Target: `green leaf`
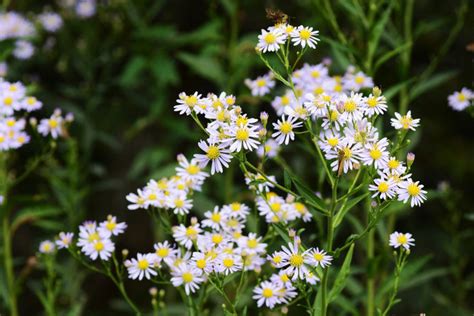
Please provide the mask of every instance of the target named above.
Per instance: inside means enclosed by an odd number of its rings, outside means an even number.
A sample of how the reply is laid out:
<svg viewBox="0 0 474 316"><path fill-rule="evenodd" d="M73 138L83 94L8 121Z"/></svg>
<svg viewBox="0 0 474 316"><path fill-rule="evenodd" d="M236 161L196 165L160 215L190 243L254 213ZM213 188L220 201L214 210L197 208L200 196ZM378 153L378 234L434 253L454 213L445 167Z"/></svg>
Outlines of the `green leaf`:
<svg viewBox="0 0 474 316"><path fill-rule="evenodd" d="M308 203L315 208L320 211L324 214L327 214L327 207L323 200L316 195L311 189L306 186L299 180L295 177L291 177L291 179L297 190Z"/></svg>
<svg viewBox="0 0 474 316"><path fill-rule="evenodd" d="M392 58L401 53L412 46L412 42L408 42L404 44L400 46L399 46L392 50L387 52L380 57L376 62L374 67L374 71L376 71L379 67Z"/></svg>
<svg viewBox="0 0 474 316"><path fill-rule="evenodd" d="M343 263L337 276L333 286L329 294L329 302L331 302L337 298L337 296L341 293L345 286L347 278L349 277L350 273L351 264L353 253L354 248L354 244L352 244L349 249L347 253Z"/></svg>
<svg viewBox="0 0 474 316"><path fill-rule="evenodd" d="M273 224L273 226L279 235L284 239L286 243L292 243L292 242L289 236L288 231L286 231L284 227L279 224Z"/></svg>
<svg viewBox="0 0 474 316"><path fill-rule="evenodd" d="M368 44L368 55L370 56L374 56L380 40L381 36L383 33L386 25L389 19L392 9L393 5L393 1L392 0L381 16L373 29L373 31L371 32Z"/></svg>
<svg viewBox="0 0 474 316"><path fill-rule="evenodd" d="M411 100L416 98L426 92L446 82L455 76L459 72L456 70L452 70L444 72L433 75L425 81L418 82L411 90L409 95Z"/></svg>
<svg viewBox="0 0 474 316"><path fill-rule="evenodd" d="M333 228L336 228L342 221L348 211L369 195L369 193L365 193L363 194L358 196L352 199L348 200L348 201L337 213L334 219L333 226Z"/></svg>
<svg viewBox="0 0 474 316"><path fill-rule="evenodd" d="M225 73L221 65L218 61L216 57L210 56L198 55L194 55L187 53L178 53L178 58L188 66L196 73L202 77L211 81L218 85L222 85L225 80Z"/></svg>
<svg viewBox="0 0 474 316"><path fill-rule="evenodd" d="M137 56L130 60L124 68L124 70L119 80L120 85L130 87L130 86L139 82L137 79L145 68L146 66L146 61L144 57L140 56Z"/></svg>
<svg viewBox="0 0 474 316"><path fill-rule="evenodd" d="M385 90L383 94L387 99L388 100L390 100L406 86L412 83L415 79L416 78L413 78L403 81L391 86L389 89Z"/></svg>
<svg viewBox="0 0 474 316"><path fill-rule="evenodd" d="M16 216L12 223L12 231L14 231L20 226L25 223L38 221L40 219L44 218L57 216L61 214L62 210L54 206L48 205L38 205L22 209Z"/></svg>

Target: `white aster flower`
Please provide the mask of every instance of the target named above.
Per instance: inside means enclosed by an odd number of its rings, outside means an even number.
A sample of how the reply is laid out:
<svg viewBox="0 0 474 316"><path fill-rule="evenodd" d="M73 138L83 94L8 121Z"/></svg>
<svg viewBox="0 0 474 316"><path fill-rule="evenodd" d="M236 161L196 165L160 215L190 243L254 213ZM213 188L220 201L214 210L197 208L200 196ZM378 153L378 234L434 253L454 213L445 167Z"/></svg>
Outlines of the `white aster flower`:
<svg viewBox="0 0 474 316"><path fill-rule="evenodd" d="M130 279L136 279L141 280L144 278L149 279L153 276L157 275L157 272L153 268L155 264L156 259L156 255L152 253L142 254L138 252L136 260L135 258L125 261L125 265L127 268Z"/></svg>
<svg viewBox="0 0 474 316"><path fill-rule="evenodd" d="M474 97L474 93L473 91L465 87L460 90L462 91L457 91L452 94L448 97L448 103L450 107L457 111L461 111L468 107L471 103L471 102Z"/></svg>
<svg viewBox="0 0 474 316"><path fill-rule="evenodd" d="M420 119L413 119L411 116L411 111L408 111L406 115L402 116L402 115L398 113L394 113L396 118L392 118L391 120L391 124L394 128L398 130L399 129L407 130L409 129L413 131L419 126Z"/></svg>
<svg viewBox="0 0 474 316"><path fill-rule="evenodd" d="M297 118L289 116L287 120L283 114L280 121L278 119L277 123L273 123L273 126L276 131L272 135L280 145L283 144L288 145L290 140L294 140L295 136L294 129L298 128L302 126L302 122L296 122Z"/></svg>
<svg viewBox="0 0 474 316"><path fill-rule="evenodd" d="M206 154L195 154L194 157L203 169L211 161L211 175L215 173L223 173L223 167L229 167L229 163L232 158L229 151L225 145L216 143L211 141L207 142L202 140L197 144Z"/></svg>
<svg viewBox="0 0 474 316"><path fill-rule="evenodd" d="M202 276L202 270L184 263L182 263L176 268L171 271L172 278L171 279L173 286L178 287L184 284L186 294L189 295L199 289L199 284L205 280Z"/></svg>
<svg viewBox="0 0 474 316"><path fill-rule="evenodd" d="M40 253L46 254L50 254L54 252L55 250L55 245L52 241L48 240L47 240L40 242L39 249Z"/></svg>
<svg viewBox="0 0 474 316"><path fill-rule="evenodd" d="M74 234L75 233L69 232L60 232L58 236L58 238L55 242L58 248L59 249L68 248L72 241Z"/></svg>
<svg viewBox="0 0 474 316"><path fill-rule="evenodd" d="M426 199L427 191L423 190L423 185L418 182L420 181L413 182L412 179L408 179L408 180L400 182L398 185L399 187L397 191L398 195L398 200L406 203L409 199L411 207L416 206L420 206Z"/></svg>
<svg viewBox="0 0 474 316"><path fill-rule="evenodd" d="M396 249L400 247L402 247L409 251L410 247L415 245L414 240L415 242L415 240L410 233L400 233L396 231L390 235L390 238L389 245L395 248Z"/></svg>
<svg viewBox="0 0 474 316"><path fill-rule="evenodd" d="M264 53L269 52L274 52L279 50L281 45L285 43L285 34L283 33L278 29L268 30L262 30L262 34L258 36L259 43L258 41L257 48L258 50Z"/></svg>
<svg viewBox="0 0 474 316"><path fill-rule="evenodd" d="M313 248L305 254L309 264L314 266L316 267L321 266L319 267L324 268L327 266L331 265L332 257L333 256L327 255L327 254L324 250L317 248L315 249Z"/></svg>
<svg viewBox="0 0 474 316"><path fill-rule="evenodd" d="M314 49L316 46L319 39L318 37L319 31L315 30L311 27L300 26L294 30L291 34L291 39L295 47L299 45L303 47L304 48L307 46Z"/></svg>
<svg viewBox="0 0 474 316"><path fill-rule="evenodd" d="M257 300L258 308L264 305L272 309L274 308L276 304L280 304L281 302L279 295L283 288L284 287L280 284L267 281L262 281L258 286L254 288L253 292L254 294L253 299Z"/></svg>

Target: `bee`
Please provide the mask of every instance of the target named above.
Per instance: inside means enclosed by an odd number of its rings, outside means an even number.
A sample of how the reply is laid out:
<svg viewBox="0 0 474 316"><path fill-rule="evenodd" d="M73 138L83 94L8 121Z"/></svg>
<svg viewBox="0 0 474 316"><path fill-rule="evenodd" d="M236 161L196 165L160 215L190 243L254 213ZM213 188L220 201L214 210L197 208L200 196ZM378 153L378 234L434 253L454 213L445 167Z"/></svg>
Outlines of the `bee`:
<svg viewBox="0 0 474 316"><path fill-rule="evenodd" d="M276 24L283 24L287 23L288 19L288 15L283 12L280 10L276 9L266 8L266 15L267 19L271 20Z"/></svg>

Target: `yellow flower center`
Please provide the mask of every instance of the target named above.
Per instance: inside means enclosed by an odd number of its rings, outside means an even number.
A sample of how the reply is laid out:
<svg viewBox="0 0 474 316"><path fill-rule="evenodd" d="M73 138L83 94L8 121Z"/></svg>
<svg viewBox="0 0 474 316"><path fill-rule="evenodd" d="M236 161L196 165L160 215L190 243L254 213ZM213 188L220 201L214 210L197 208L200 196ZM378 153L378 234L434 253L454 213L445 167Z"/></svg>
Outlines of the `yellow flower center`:
<svg viewBox="0 0 474 316"><path fill-rule="evenodd" d="M314 70L311 72L311 76L314 78L319 78L320 76L320 72L316 70Z"/></svg>
<svg viewBox="0 0 474 316"><path fill-rule="evenodd" d="M249 131L246 129L245 128L241 128L236 131L236 139L242 141L248 140L249 138Z"/></svg>
<svg viewBox="0 0 474 316"><path fill-rule="evenodd" d="M315 260L319 262L323 260L324 259L324 255L320 253L315 253L313 257L314 257Z"/></svg>
<svg viewBox="0 0 474 316"><path fill-rule="evenodd" d="M13 98L11 97L5 97L4 100L4 105L8 106L12 105L13 101Z"/></svg>
<svg viewBox="0 0 474 316"><path fill-rule="evenodd" d="M225 258L223 261L223 265L228 268L232 267L234 264L234 260L231 258Z"/></svg>
<svg viewBox="0 0 474 316"><path fill-rule="evenodd" d="M213 213L211 217L211 220L216 223L219 223L221 220L221 214L219 213Z"/></svg>
<svg viewBox="0 0 474 316"><path fill-rule="evenodd" d="M197 231L194 227L191 226L186 229L186 235L191 238L193 239L196 238L198 232Z"/></svg>
<svg viewBox="0 0 474 316"><path fill-rule="evenodd" d="M273 295L273 290L269 288L264 288L262 292L262 296L266 298L271 298Z"/></svg>
<svg viewBox="0 0 474 316"><path fill-rule="evenodd" d="M377 160L381 158L382 154L382 152L377 148L375 148L370 151L370 156L373 160Z"/></svg>
<svg viewBox="0 0 474 316"><path fill-rule="evenodd" d="M390 169L396 169L400 164L398 160L392 159L388 161L388 164L387 164Z"/></svg>
<svg viewBox="0 0 474 316"><path fill-rule="evenodd" d="M420 189L416 184L412 183L410 183L407 187L408 194L411 196L415 196L419 195L420 191Z"/></svg>
<svg viewBox="0 0 474 316"><path fill-rule="evenodd" d="M236 120L236 125L239 126L244 125L248 122L248 118L244 116L239 116Z"/></svg>
<svg viewBox="0 0 474 316"><path fill-rule="evenodd" d="M275 35L271 33L267 33L264 37L264 41L268 44L272 44L276 42L276 37Z"/></svg>
<svg viewBox="0 0 474 316"><path fill-rule="evenodd" d="M176 208L181 208L183 207L185 203L184 200L180 199L175 199L174 203L175 203Z"/></svg>
<svg viewBox="0 0 474 316"><path fill-rule="evenodd" d="M212 242L216 244L218 244L222 242L223 240L223 236L219 234L214 234L212 237Z"/></svg>
<svg viewBox="0 0 474 316"><path fill-rule="evenodd" d="M95 250L100 252L101 251L104 249L104 244L100 241L99 241L95 243L94 246Z"/></svg>
<svg viewBox="0 0 474 316"><path fill-rule="evenodd" d="M99 234L97 232L93 232L95 233L91 233L88 237L88 240L89 242L96 241L100 239Z"/></svg>
<svg viewBox="0 0 474 316"><path fill-rule="evenodd" d="M412 118L405 116L403 116L400 120L400 122L403 127L403 129L409 129L410 126L412 122Z"/></svg>
<svg viewBox="0 0 474 316"><path fill-rule="evenodd" d="M282 274L280 277L281 281L286 283L287 282L289 281L289 278L287 274L285 273L286 274Z"/></svg>
<svg viewBox="0 0 474 316"><path fill-rule="evenodd" d="M362 76L356 76L355 78L355 82L360 85L361 84L364 82L364 77Z"/></svg>
<svg viewBox="0 0 474 316"><path fill-rule="evenodd" d="M190 95L192 96L186 96L184 100L185 104L188 106L192 108L193 107L197 104L198 100L196 96L194 95Z"/></svg>
<svg viewBox="0 0 474 316"><path fill-rule="evenodd" d="M275 264L279 264L282 260L281 256L279 255L275 255L272 260Z"/></svg>
<svg viewBox="0 0 474 316"><path fill-rule="evenodd" d="M367 99L367 103L369 107L373 108L377 105L377 101L375 97L371 97Z"/></svg>
<svg viewBox="0 0 474 316"><path fill-rule="evenodd" d="M346 159L350 159L352 156L352 151L349 147L345 147L343 150L343 156L344 154L343 158Z"/></svg>
<svg viewBox="0 0 474 316"><path fill-rule="evenodd" d="M401 244L403 245L407 243L408 242L408 238L403 234L401 234L397 237L397 241Z"/></svg>
<svg viewBox="0 0 474 316"><path fill-rule="evenodd" d="M324 93L324 89L322 87L318 87L313 90L314 94L319 95L323 93Z"/></svg>
<svg viewBox="0 0 474 316"><path fill-rule="evenodd" d="M339 116L338 112L334 110L332 111L330 111L329 120L332 121L332 122L337 121L337 120Z"/></svg>
<svg viewBox="0 0 474 316"><path fill-rule="evenodd" d="M334 138L329 138L327 141L328 144L332 147L333 147L337 146L339 142L338 138L332 137Z"/></svg>
<svg viewBox="0 0 474 316"><path fill-rule="evenodd" d="M186 272L182 274L182 278L185 283L189 283L192 282L194 277L193 277L192 273L188 272Z"/></svg>
<svg viewBox="0 0 474 316"><path fill-rule="evenodd" d="M161 248L156 251L156 253L157 255L162 258L167 257L169 253L169 249L167 248Z"/></svg>
<svg viewBox="0 0 474 316"><path fill-rule="evenodd" d="M34 105L36 102L37 101L35 97L28 97L26 100L28 105Z"/></svg>
<svg viewBox="0 0 474 316"><path fill-rule="evenodd" d="M292 126L289 122L283 122L280 126L280 131L284 134L288 134L288 133L292 132L293 127Z"/></svg>
<svg viewBox="0 0 474 316"><path fill-rule="evenodd" d="M108 221L105 226L106 226L106 227L109 231L113 231L115 228L116 227L116 223L111 221Z"/></svg>
<svg viewBox="0 0 474 316"><path fill-rule="evenodd" d="M58 125L58 123L56 119L50 119L48 122L48 123L51 129L52 128L56 128Z"/></svg>
<svg viewBox="0 0 474 316"><path fill-rule="evenodd" d="M311 32L309 30L305 29L304 29L300 31L300 38L303 40L308 40L311 36Z"/></svg>
<svg viewBox="0 0 474 316"><path fill-rule="evenodd" d="M262 79L258 79L256 83L258 87L264 87L266 84L266 80Z"/></svg>
<svg viewBox="0 0 474 316"><path fill-rule="evenodd" d="M353 100L349 100L344 103L344 110L347 112L353 112L357 109L357 105Z"/></svg>
<svg viewBox="0 0 474 316"><path fill-rule="evenodd" d="M290 98L289 97L285 95L286 96L282 96L281 98L281 102L283 106L287 106L290 102Z"/></svg>
<svg viewBox="0 0 474 316"><path fill-rule="evenodd" d="M200 168L198 166L194 165L189 165L186 170L187 170L187 172L191 175L195 175L200 172Z"/></svg>
<svg viewBox="0 0 474 316"><path fill-rule="evenodd" d="M388 191L389 187L388 183L384 182L380 182L380 184L378 186L378 191L382 193L386 193Z"/></svg>
<svg viewBox="0 0 474 316"><path fill-rule="evenodd" d="M212 160L219 158L220 154L219 148L218 147L214 145L210 145L207 152L207 157Z"/></svg>
<svg viewBox="0 0 474 316"><path fill-rule="evenodd" d="M257 247L258 245L258 243L256 239L250 239L247 241L247 245L248 247L253 249Z"/></svg>
<svg viewBox="0 0 474 316"><path fill-rule="evenodd" d="M459 93L458 96L458 101L462 102L466 100L466 98L465 94L461 93Z"/></svg>
<svg viewBox="0 0 474 316"><path fill-rule="evenodd" d="M303 263L303 257L301 255L297 254L293 254L290 258L290 265L296 267L298 267L302 265Z"/></svg>
<svg viewBox="0 0 474 316"><path fill-rule="evenodd" d="M281 210L281 204L279 203L271 203L270 206L273 212L277 212Z"/></svg>
<svg viewBox="0 0 474 316"><path fill-rule="evenodd" d="M241 206L241 204L236 202L235 202L231 204L231 207L232 211L236 212L240 210Z"/></svg>
<svg viewBox="0 0 474 316"><path fill-rule="evenodd" d="M149 263L146 259L143 259L139 260L137 265L140 270L145 270L149 267Z"/></svg>
<svg viewBox="0 0 474 316"><path fill-rule="evenodd" d="M196 266L200 269L204 269L206 266L206 260L204 259L198 259L196 262Z"/></svg>

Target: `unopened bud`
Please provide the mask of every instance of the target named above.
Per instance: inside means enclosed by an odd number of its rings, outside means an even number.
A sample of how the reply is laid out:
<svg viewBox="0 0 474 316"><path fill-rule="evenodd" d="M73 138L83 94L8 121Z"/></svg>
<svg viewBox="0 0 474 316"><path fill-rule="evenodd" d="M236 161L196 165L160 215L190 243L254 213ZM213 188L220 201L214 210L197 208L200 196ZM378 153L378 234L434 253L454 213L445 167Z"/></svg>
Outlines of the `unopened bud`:
<svg viewBox="0 0 474 316"><path fill-rule="evenodd" d="M69 113L65 116L65 120L70 123L74 121L74 115L73 113Z"/></svg>
<svg viewBox="0 0 474 316"><path fill-rule="evenodd" d="M410 153L407 154L407 166L410 167L411 167L411 166L415 160L415 154L410 152Z"/></svg>
<svg viewBox="0 0 474 316"><path fill-rule="evenodd" d="M129 250L127 249L122 249L122 257L125 258L128 256L129 252Z"/></svg>
<svg viewBox="0 0 474 316"><path fill-rule="evenodd" d="M240 115L242 111L241 107L240 106L236 106L233 108L236 115Z"/></svg>
<svg viewBox="0 0 474 316"><path fill-rule="evenodd" d="M371 206L372 208L376 208L378 204L376 204L378 203L374 200L371 201Z"/></svg>
<svg viewBox="0 0 474 316"><path fill-rule="evenodd" d="M263 126L266 127L266 124L267 126L269 116L268 113L263 111L263 112L260 113L260 119Z"/></svg>
<svg viewBox="0 0 474 316"><path fill-rule="evenodd" d="M289 203L293 203L295 201L295 197L293 195L289 194L288 194L286 198L286 202Z"/></svg>
<svg viewBox="0 0 474 316"><path fill-rule="evenodd" d="M332 59L330 57L327 57L323 58L322 62L324 65L329 66L332 64Z"/></svg>
<svg viewBox="0 0 474 316"><path fill-rule="evenodd" d="M380 88L378 87L374 87L372 90L372 94L376 97L379 97L380 96L382 92Z"/></svg>
<svg viewBox="0 0 474 316"><path fill-rule="evenodd" d="M156 287L152 287L149 289L149 293L152 297L156 297L158 293L158 289Z"/></svg>
<svg viewBox="0 0 474 316"><path fill-rule="evenodd" d="M296 231L293 229L289 229L288 232L290 238L294 238L296 235Z"/></svg>
<svg viewBox="0 0 474 316"><path fill-rule="evenodd" d="M191 224L194 225L198 223L198 219L196 217L192 217L191 220Z"/></svg>
<svg viewBox="0 0 474 316"><path fill-rule="evenodd" d="M285 306L281 308L281 313L284 314L288 314L289 311L287 306Z"/></svg>
<svg viewBox="0 0 474 316"><path fill-rule="evenodd" d="M267 130L264 128L260 129L258 132L258 136L260 140L265 140L267 134Z"/></svg>
<svg viewBox="0 0 474 316"><path fill-rule="evenodd" d="M35 117L31 117L29 120L29 122L32 127L36 127L38 122L36 118Z"/></svg>
<svg viewBox="0 0 474 316"><path fill-rule="evenodd" d="M163 298L164 297L166 293L164 289L161 289L159 292L160 299L161 298Z"/></svg>
<svg viewBox="0 0 474 316"><path fill-rule="evenodd" d="M58 108L54 110L53 115L56 116L60 116L62 112L61 113L61 109Z"/></svg>

